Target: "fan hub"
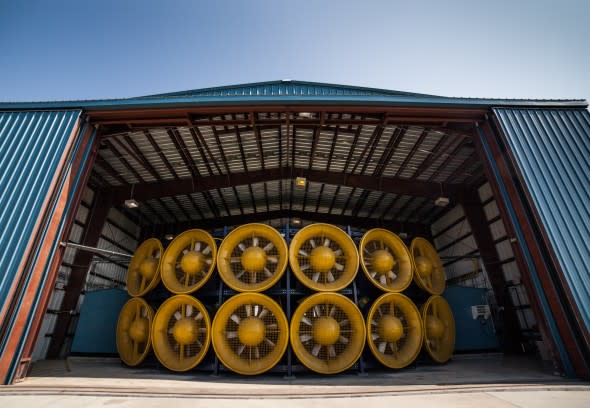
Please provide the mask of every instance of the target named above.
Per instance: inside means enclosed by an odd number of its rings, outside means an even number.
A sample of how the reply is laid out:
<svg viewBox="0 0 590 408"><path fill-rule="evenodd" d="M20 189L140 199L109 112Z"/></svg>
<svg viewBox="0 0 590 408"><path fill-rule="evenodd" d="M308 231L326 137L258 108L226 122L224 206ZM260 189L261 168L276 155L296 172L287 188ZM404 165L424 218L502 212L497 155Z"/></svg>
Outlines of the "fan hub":
<svg viewBox="0 0 590 408"><path fill-rule="evenodd" d="M334 266L336 262L336 256L334 252L331 248L324 246L318 246L311 251L310 258L310 265L314 271L326 273L330 271Z"/></svg>
<svg viewBox="0 0 590 408"><path fill-rule="evenodd" d="M141 263L139 267L139 272L146 280L151 281L156 274L158 265L158 260L151 258L145 258Z"/></svg>
<svg viewBox="0 0 590 408"><path fill-rule="evenodd" d="M321 317L314 322L313 327L313 338L320 344L324 346L332 345L336 343L340 336L340 327L338 323L334 318L330 317Z"/></svg>
<svg viewBox="0 0 590 408"><path fill-rule="evenodd" d="M429 258L422 256L416 256L415 259L416 269L421 278L427 278L431 276L434 267L432 262Z"/></svg>
<svg viewBox="0 0 590 408"><path fill-rule="evenodd" d="M264 323L260 318L251 316L240 322L238 329L238 337L241 343L247 346L253 347L259 345L264 340L265 336L265 327Z"/></svg>
<svg viewBox="0 0 590 408"><path fill-rule="evenodd" d="M261 272L266 265L266 255L265 251L261 248L252 246L244 250L244 251L240 258L242 266L246 271L251 272Z"/></svg>
<svg viewBox="0 0 590 408"><path fill-rule="evenodd" d="M192 250L184 254L181 260L180 264L183 271L189 275L193 275L198 274L202 270L205 263L205 257L199 252Z"/></svg>
<svg viewBox="0 0 590 408"><path fill-rule="evenodd" d="M182 345L190 344L197 340L198 324L194 319L184 318L177 321L174 325L172 329L172 335L176 342Z"/></svg>
<svg viewBox="0 0 590 408"><path fill-rule="evenodd" d="M399 318L389 315L382 316L377 325L377 333L380 338L388 342L393 342L397 341L403 337L404 333L403 325Z"/></svg>
<svg viewBox="0 0 590 408"><path fill-rule="evenodd" d="M381 275L385 274L392 270L396 263L391 253L383 249L379 249L374 252L371 257L371 265L376 272Z"/></svg>
<svg viewBox="0 0 590 408"><path fill-rule="evenodd" d="M425 323L426 332L428 337L439 338L443 336L445 330L445 326L442 320L434 316L427 315Z"/></svg>
<svg viewBox="0 0 590 408"><path fill-rule="evenodd" d="M141 317L134 320L129 327L129 334L130 338L136 342L144 342L147 340L149 331L149 324L148 319Z"/></svg>

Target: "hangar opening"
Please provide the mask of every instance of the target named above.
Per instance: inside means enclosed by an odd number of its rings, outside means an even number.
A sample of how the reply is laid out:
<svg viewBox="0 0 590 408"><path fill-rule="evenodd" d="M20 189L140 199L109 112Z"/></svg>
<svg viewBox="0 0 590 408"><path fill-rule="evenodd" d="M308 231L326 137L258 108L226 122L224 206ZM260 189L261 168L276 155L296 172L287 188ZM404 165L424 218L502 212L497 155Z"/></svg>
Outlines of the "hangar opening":
<svg viewBox="0 0 590 408"><path fill-rule="evenodd" d="M562 370L539 305L528 292L532 284L518 251L519 240L511 225L507 225L507 205L496 180L481 136L490 111L480 106L459 108L396 106L362 103L364 98L419 98L428 96L358 88L287 82L202 90L132 99L142 107L118 110L93 107L84 112L94 132L94 153L85 168L86 177L77 209L70 211L72 220L59 269L47 293L47 309L37 323L36 342L28 342L31 360L22 365L21 376L45 360L92 356L116 357L115 332L105 333L104 327L115 327L127 296L129 262L141 243L153 237L163 244L158 256L184 232L195 229L208 231L218 252L223 241L231 232L255 223L273 227L289 246L303 228L322 223L336 227L362 252L361 240L368 231L379 227L392 233L408 248L417 236L431 242L443 265L445 290L442 294L451 307L456 328L453 357L446 367L451 370L467 356L483 365L491 357L516 356L540 372ZM189 295L199 301L190 305L190 315L208 314L211 321L240 292L221 280L216 266L204 284ZM289 265L281 278L261 293L279 305L288 322L315 291L303 284ZM375 303L383 293L359 265L351 282L337 291L366 319ZM290 342L269 371L289 376L309 372L312 364L297 356ZM210 346L193 370L210 373L239 372L218 349ZM363 341L360 353L345 371L368 373L388 370ZM154 312L173 295L161 282L143 297ZM403 292L418 307L427 303L429 295L413 282ZM330 359L332 352L325 334L320 346L307 350L313 355ZM407 366L416 370L433 364L425 350ZM166 372L152 352L142 365ZM211 98L201 106L182 106L189 97ZM171 107L151 107L150 101L166 97L174 103ZM306 98L305 104L288 100L288 96ZM345 97L358 102L337 103ZM239 338L255 342L251 334ZM330 315L331 306L318 314ZM179 346L180 360L187 356ZM378 342L375 348L390 351ZM188 315L188 301L181 310ZM284 331L290 331L286 325L277 324ZM263 338L273 345L277 339ZM347 307L333 300L342 310Z"/></svg>

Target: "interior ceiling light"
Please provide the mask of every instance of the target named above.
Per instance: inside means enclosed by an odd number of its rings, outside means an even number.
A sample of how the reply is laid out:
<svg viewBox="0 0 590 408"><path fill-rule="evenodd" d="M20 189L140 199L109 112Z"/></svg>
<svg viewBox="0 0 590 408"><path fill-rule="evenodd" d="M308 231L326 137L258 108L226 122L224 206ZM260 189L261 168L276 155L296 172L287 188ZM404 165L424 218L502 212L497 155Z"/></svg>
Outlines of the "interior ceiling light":
<svg viewBox="0 0 590 408"><path fill-rule="evenodd" d="M306 185L306 178L304 177L297 177L295 180L295 185L298 187L305 187Z"/></svg>
<svg viewBox="0 0 590 408"><path fill-rule="evenodd" d="M292 221L294 225L298 225L301 224L301 220L296 218L295 217Z"/></svg>
<svg viewBox="0 0 590 408"><path fill-rule="evenodd" d="M170 241L174 238L174 235L172 234L167 234L163 237L167 240Z"/></svg>
<svg viewBox="0 0 590 408"><path fill-rule="evenodd" d="M448 197L445 197L441 196L437 198L436 198L434 202L435 205L441 207L445 207L449 205L450 201Z"/></svg>
<svg viewBox="0 0 590 408"><path fill-rule="evenodd" d="M309 112L300 112L297 114L301 117L306 118L313 118L313 113Z"/></svg>
<svg viewBox="0 0 590 408"><path fill-rule="evenodd" d="M132 209L137 208L139 207L139 203L134 199L126 199L124 203L125 207L128 208Z"/></svg>

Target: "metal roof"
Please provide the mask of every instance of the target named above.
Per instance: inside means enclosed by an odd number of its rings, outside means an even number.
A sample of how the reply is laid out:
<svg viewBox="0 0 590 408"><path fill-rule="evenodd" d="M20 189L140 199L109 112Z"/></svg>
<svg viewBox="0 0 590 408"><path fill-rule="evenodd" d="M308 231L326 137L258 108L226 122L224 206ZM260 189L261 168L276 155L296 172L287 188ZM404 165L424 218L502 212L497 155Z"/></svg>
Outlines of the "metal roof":
<svg viewBox="0 0 590 408"><path fill-rule="evenodd" d="M261 104L296 104L301 105L310 104L397 106L487 108L495 106L519 106L542 107L554 106L569 107L588 107L586 100L537 100L448 97L378 89L287 80L208 88L148 96L120 99L38 102L10 102L0 103L0 110L27 109L55 109L78 108L90 110L97 109L121 109L189 106L215 106Z"/></svg>

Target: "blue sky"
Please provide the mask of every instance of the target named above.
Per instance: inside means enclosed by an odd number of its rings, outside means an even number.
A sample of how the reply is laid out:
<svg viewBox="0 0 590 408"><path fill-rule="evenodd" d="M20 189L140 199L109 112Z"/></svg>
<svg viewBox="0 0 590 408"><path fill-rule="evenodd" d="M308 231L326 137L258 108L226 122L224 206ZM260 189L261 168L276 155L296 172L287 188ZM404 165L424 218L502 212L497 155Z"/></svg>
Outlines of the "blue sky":
<svg viewBox="0 0 590 408"><path fill-rule="evenodd" d="M0 101L87 99L126 97L230 84L286 79L348 84L452 96L536 98L590 98L590 0L403 1L303 1L256 0L248 1L134 1L114 0L60 1L0 0Z"/></svg>

